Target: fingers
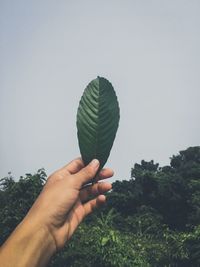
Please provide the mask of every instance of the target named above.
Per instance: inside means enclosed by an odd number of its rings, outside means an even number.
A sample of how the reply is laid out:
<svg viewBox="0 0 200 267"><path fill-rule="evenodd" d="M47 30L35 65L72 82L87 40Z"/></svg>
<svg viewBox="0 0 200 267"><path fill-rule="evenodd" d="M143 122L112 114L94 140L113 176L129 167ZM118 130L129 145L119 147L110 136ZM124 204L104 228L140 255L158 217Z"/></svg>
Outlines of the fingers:
<svg viewBox="0 0 200 267"><path fill-rule="evenodd" d="M77 158L73 160L62 168L59 170L65 172L69 174L74 174L80 171L84 166L84 164L81 158Z"/></svg>
<svg viewBox="0 0 200 267"><path fill-rule="evenodd" d="M87 201L90 197L95 196L99 196L97 195L103 194L109 191L110 189L111 191L112 185L109 183L95 183L97 184L87 186L83 188L80 192L80 198L81 202L83 202Z"/></svg>
<svg viewBox="0 0 200 267"><path fill-rule="evenodd" d="M107 179L113 176L114 174L113 170L108 168L104 168L106 169L103 169L99 172L95 178L95 182L99 182L98 181ZM84 185L89 184L93 182L93 180L89 180L91 181L88 181L82 185Z"/></svg>
<svg viewBox="0 0 200 267"><path fill-rule="evenodd" d="M83 205L85 212L85 216L86 216L92 212L97 208L101 206L105 203L106 199L107 198L103 195L99 195L98 197L94 199L89 201L85 204Z"/></svg>
<svg viewBox="0 0 200 267"><path fill-rule="evenodd" d="M102 169L99 173L97 177L97 180L101 180L109 178L113 176L114 175L114 171L112 169L106 168L104 169Z"/></svg>
<svg viewBox="0 0 200 267"><path fill-rule="evenodd" d="M70 217L71 222L71 226L68 233L68 237L69 239L77 227L86 216L92 212L97 208L101 207L105 202L106 201L106 197L103 195L99 195L99 196L94 199L93 199L82 205L81 204L77 202L75 206L73 208L71 212L71 219ZM84 213L83 211L84 208Z"/></svg>
<svg viewBox="0 0 200 267"><path fill-rule="evenodd" d="M76 179L80 186L80 187L84 184L90 182L90 180L94 178L98 170L99 166L99 161L96 159L93 160L85 167L80 170L80 171L75 174L74 175L74 179Z"/></svg>

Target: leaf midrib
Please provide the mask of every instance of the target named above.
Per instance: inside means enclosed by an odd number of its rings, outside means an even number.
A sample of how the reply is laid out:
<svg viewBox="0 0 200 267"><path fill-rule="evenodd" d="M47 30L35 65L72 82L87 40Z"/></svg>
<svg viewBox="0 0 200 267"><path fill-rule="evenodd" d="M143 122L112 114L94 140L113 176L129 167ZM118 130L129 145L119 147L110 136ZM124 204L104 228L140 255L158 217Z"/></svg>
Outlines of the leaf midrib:
<svg viewBox="0 0 200 267"><path fill-rule="evenodd" d="M97 154L99 142L99 115L100 99L100 79L98 76L98 92L97 105L98 109L97 107L97 130L96 135L95 150L95 157L97 160L98 156Z"/></svg>

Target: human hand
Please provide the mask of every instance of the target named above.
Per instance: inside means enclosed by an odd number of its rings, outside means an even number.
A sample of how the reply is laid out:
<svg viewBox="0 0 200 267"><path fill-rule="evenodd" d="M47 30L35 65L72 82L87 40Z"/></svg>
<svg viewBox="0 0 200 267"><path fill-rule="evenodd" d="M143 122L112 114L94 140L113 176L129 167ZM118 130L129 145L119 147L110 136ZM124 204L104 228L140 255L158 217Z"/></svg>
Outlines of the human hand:
<svg viewBox="0 0 200 267"><path fill-rule="evenodd" d="M25 220L31 220L32 224L35 224L46 229L55 244L55 249L57 250L61 249L70 238L82 220L96 208L105 203L105 197L103 194L110 190L112 186L107 182L103 182L87 185L96 174L100 163L96 160L93 160L88 166L84 167L83 161L79 158L74 160L51 175L48 179L41 193L27 215ZM102 180L111 177L114 172L110 169L103 169L98 175L97 180Z"/></svg>

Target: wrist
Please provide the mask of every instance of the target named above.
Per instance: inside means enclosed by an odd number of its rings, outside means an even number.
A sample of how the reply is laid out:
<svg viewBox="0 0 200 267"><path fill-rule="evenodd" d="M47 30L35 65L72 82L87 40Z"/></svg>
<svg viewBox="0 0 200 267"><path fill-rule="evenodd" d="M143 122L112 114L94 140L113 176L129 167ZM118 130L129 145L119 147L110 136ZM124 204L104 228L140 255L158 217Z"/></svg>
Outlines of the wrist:
<svg viewBox="0 0 200 267"><path fill-rule="evenodd" d="M25 218L18 226L9 238L1 248L1 261L5 267L15 266L18 267L26 267L30 266L30 262L32 267L40 267L45 266L49 261L51 257L56 251L55 243L51 235L46 227L37 223L36 224L36 220L31 220L25 217Z"/></svg>
<svg viewBox="0 0 200 267"><path fill-rule="evenodd" d="M46 221L47 216L45 216L44 211L42 214L41 210L38 210L37 207L32 207L29 211L29 212L22 222L26 228L33 229L34 232L38 231L37 232L42 236L44 236L48 242L48 244L47 245L51 247L52 254L56 253L58 249L58 245L57 245L55 232L56 232L54 228L51 224L50 225L47 219ZM33 234L35 234L34 233L30 233Z"/></svg>
<svg viewBox="0 0 200 267"><path fill-rule="evenodd" d="M21 227L27 237L31 237L29 238L35 240L36 243L42 242L43 244L44 249L48 249L49 254L52 255L56 252L56 243L54 238L49 228L46 224L41 222L38 218L38 221L37 218L32 218L28 216L24 218L24 219L19 227Z"/></svg>

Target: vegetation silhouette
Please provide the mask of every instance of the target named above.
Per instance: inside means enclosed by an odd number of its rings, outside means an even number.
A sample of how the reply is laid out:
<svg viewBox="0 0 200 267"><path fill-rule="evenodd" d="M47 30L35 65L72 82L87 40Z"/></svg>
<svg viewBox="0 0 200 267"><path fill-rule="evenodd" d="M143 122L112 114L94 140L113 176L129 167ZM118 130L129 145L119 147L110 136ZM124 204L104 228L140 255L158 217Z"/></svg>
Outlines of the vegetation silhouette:
<svg viewBox="0 0 200 267"><path fill-rule="evenodd" d="M76 267L80 266L85 267L152 267L200 267L200 146L186 149L171 157L170 165L162 167L153 161L142 160L140 164L136 163L131 170L131 179L114 182L112 191L107 194L107 203L102 209L97 211L86 219L81 225L69 243L52 260L49 267L63 267L67 266ZM0 180L0 245L4 242L17 225L23 218L42 189L47 177L44 169L40 169L35 175L27 174L16 182L11 174Z"/></svg>

